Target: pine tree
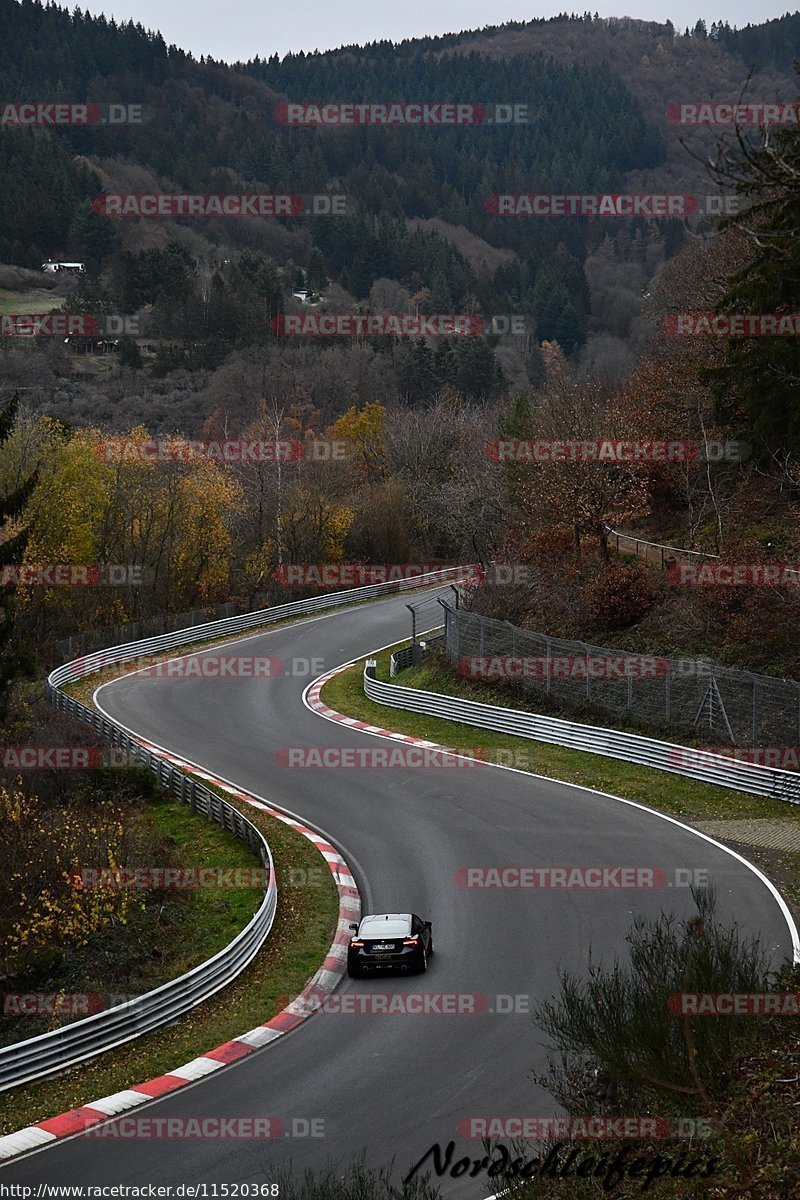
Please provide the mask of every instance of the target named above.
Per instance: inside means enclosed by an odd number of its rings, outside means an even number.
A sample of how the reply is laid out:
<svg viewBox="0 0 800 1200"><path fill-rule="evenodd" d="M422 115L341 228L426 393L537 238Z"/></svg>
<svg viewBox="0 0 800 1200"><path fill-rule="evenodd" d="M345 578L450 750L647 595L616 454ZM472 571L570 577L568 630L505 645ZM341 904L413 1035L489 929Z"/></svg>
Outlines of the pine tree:
<svg viewBox="0 0 800 1200"><path fill-rule="evenodd" d="M4 583L0 588L0 719L5 715L10 688L14 679L25 672L30 665L29 655L18 645L12 642L15 625L14 614L15 586ZM37 470L25 482L0 499L0 573L5 567L21 563L28 538L27 530L23 529L7 537L8 529L21 514L38 480ZM19 400L16 392L10 402L0 414L0 448L7 442L13 431Z"/></svg>
<svg viewBox="0 0 800 1200"><path fill-rule="evenodd" d="M758 151L746 150L742 166L723 164L718 174L729 187L732 181L744 202L740 212L724 224L745 232L751 253L741 269L732 276L717 308L721 314L797 314L800 289L800 135L790 128L773 133ZM726 341L723 366L707 373L714 386L720 416L731 418L742 414L757 455L764 460L800 453L800 410L796 401L800 380L800 347L797 334L785 336L730 337Z"/></svg>

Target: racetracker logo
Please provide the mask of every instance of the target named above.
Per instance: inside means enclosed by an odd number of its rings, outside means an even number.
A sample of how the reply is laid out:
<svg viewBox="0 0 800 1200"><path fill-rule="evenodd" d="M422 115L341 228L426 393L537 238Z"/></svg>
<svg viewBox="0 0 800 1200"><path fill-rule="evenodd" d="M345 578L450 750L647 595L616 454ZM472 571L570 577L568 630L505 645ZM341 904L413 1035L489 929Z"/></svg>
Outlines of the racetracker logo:
<svg viewBox="0 0 800 1200"><path fill-rule="evenodd" d="M178 658L160 659L155 657L139 656L117 662L106 660L104 651L74 660L74 665L81 676L101 674L108 680L137 672L141 680L170 680L265 679L283 677L301 678L316 677L326 670L324 658L298 656L287 659L272 656L258 657L223 655L213 652L199 652Z"/></svg>
<svg viewBox="0 0 800 1200"><path fill-rule="evenodd" d="M549 679L582 680L590 679L619 681L623 680L666 677L669 673L669 659L632 655L588 655L539 657L529 656L486 656L464 657L458 661L457 670L463 677L477 679Z"/></svg>
<svg viewBox="0 0 800 1200"><path fill-rule="evenodd" d="M170 438L172 439L108 439L95 443L93 450L96 457L106 462L140 462L203 461L226 462L293 462L308 457L318 461L328 457L344 458L347 454L341 450L347 443L313 442L306 443L298 440L270 440L266 441L246 439L224 440L191 440ZM315 452L317 444L324 449L331 447L331 453Z"/></svg>
<svg viewBox="0 0 800 1200"><path fill-rule="evenodd" d="M670 1121L660 1117L543 1117L521 1116L483 1116L462 1118L455 1129L460 1137L475 1139L489 1139L562 1140L665 1138L673 1136Z"/></svg>
<svg viewBox="0 0 800 1200"><path fill-rule="evenodd" d="M131 1003L139 997L132 994L62 993L5 993L3 997L2 1016L7 1017L20 1017L37 1016L78 1018L92 1015L97 1012Z"/></svg>
<svg viewBox="0 0 800 1200"><path fill-rule="evenodd" d="M145 582L144 569L137 564L111 564L107 563L87 564L43 564L27 563L23 564L6 564L0 568L0 587L20 587L39 586L43 587L118 586L126 584L138 586Z"/></svg>
<svg viewBox="0 0 800 1200"><path fill-rule="evenodd" d="M631 440L616 440L607 438L589 441L537 439L532 440L514 439L489 441L485 445L485 455L494 462L509 462L550 463L554 462L587 463L653 462L680 463L698 460L719 461L739 461L748 455L746 444L734 441L709 441L702 443L684 440L669 441Z"/></svg>
<svg viewBox="0 0 800 1200"><path fill-rule="evenodd" d="M275 107L274 118L278 123L291 126L344 126L375 125L419 127L424 126L448 126L528 124L528 105L503 103L485 104L466 102L420 102L394 103L390 102L340 103L325 102L308 104L285 102Z"/></svg>
<svg viewBox="0 0 800 1200"><path fill-rule="evenodd" d="M178 891L248 889L263 890L269 886L270 872L263 868L190 867L186 868L149 866L138 867L84 868L69 875L68 882L77 889L140 890L174 890Z"/></svg>
<svg viewBox="0 0 800 1200"><path fill-rule="evenodd" d="M800 771L800 746L767 746L744 747L721 746L704 749L678 748L670 751L668 759L671 765L688 768L699 768L737 765L746 766L752 765L795 772Z"/></svg>
<svg viewBox="0 0 800 1200"><path fill-rule="evenodd" d="M159 661L142 669L137 669L137 674L144 679L192 680L249 679L266 679L284 676L284 661L273 656L259 657L220 655L212 653ZM126 664L126 669L131 670L130 664ZM307 664L311 660L302 660Z"/></svg>
<svg viewBox="0 0 800 1200"><path fill-rule="evenodd" d="M119 125L123 124L140 125L145 119L145 109L142 104L102 103L32 102L0 102L0 126L15 127Z"/></svg>
<svg viewBox="0 0 800 1200"><path fill-rule="evenodd" d="M0 764L3 770L87 770L108 765L106 751L95 747L59 746L7 746L0 749Z"/></svg>
<svg viewBox="0 0 800 1200"><path fill-rule="evenodd" d="M521 998L510 996L500 996L493 999L478 993L425 993L407 992L377 993L355 992L328 994L309 991L292 999L284 997L294 1014L312 1015L318 1013L339 1016L472 1016L497 1013L506 1014L520 1010L513 1002ZM526 1006L523 1013L529 1013L529 997L523 996Z"/></svg>
<svg viewBox="0 0 800 1200"><path fill-rule="evenodd" d="M276 1116L234 1118L212 1117L120 1117L103 1124L93 1124L78 1136L99 1138L145 1140L155 1139L266 1140L277 1138L324 1138L325 1118L294 1117L286 1120Z"/></svg>
<svg viewBox="0 0 800 1200"><path fill-rule="evenodd" d="M536 867L531 866L485 867L460 867L453 876L457 886L464 889L559 890L650 890L663 887L707 887L709 883L708 869L702 868L674 868L671 874L661 867L606 866Z"/></svg>
<svg viewBox="0 0 800 1200"><path fill-rule="evenodd" d="M487 574L480 568L472 565L450 564L397 563L379 564L342 563L296 563L277 567L273 573L274 582L291 587L328 587L349 588L386 583L412 581L435 572L458 570L462 572L462 582L480 582Z"/></svg>
<svg viewBox="0 0 800 1200"><path fill-rule="evenodd" d="M272 319L271 326L276 336L286 337L301 336L336 337L378 337L383 336L406 337L476 336L492 331L492 319L474 314L361 314L328 312L321 313L282 314ZM520 326L508 331L524 332L525 325L524 318L520 318Z"/></svg>
<svg viewBox="0 0 800 1200"><path fill-rule="evenodd" d="M488 759L488 751L479 747L453 749L438 747L388 745L372 747L284 747L277 749L274 759L276 766L287 768L314 769L354 769L465 768L484 767Z"/></svg>
<svg viewBox="0 0 800 1200"><path fill-rule="evenodd" d="M800 313L785 313L747 314L684 313L667 315L664 320L665 333L674 336L753 337L796 337L800 332Z"/></svg>
<svg viewBox="0 0 800 1200"><path fill-rule="evenodd" d="M797 125L800 109L797 104L761 102L737 103L682 102L670 104L666 111L667 118L672 124L691 125L758 126L771 125Z"/></svg>
<svg viewBox="0 0 800 1200"><path fill-rule="evenodd" d="M484 199L485 210L495 216L600 216L619 217L638 216L654 218L684 217L696 213L699 207L697 197L680 194L493 194Z"/></svg>
<svg viewBox="0 0 800 1200"><path fill-rule="evenodd" d="M101 332L100 323L96 317L85 314L69 314L65 313L45 314L26 313L0 315L0 333L5 337L57 337L94 336Z"/></svg>
<svg viewBox="0 0 800 1200"><path fill-rule="evenodd" d="M293 217L303 215L344 215L347 211L345 195L249 194L127 194L103 193L92 198L92 209L99 215L111 217L190 217L199 218L224 216L247 217Z"/></svg>
<svg viewBox="0 0 800 1200"><path fill-rule="evenodd" d="M681 586L730 586L753 587L791 587L800 585L800 564L715 562L698 564L686 562L675 562L668 567L666 574L669 583Z"/></svg>
<svg viewBox="0 0 800 1200"><path fill-rule="evenodd" d="M800 1016L800 993L675 993L668 998L668 1007L670 1012L677 1015L710 1016Z"/></svg>

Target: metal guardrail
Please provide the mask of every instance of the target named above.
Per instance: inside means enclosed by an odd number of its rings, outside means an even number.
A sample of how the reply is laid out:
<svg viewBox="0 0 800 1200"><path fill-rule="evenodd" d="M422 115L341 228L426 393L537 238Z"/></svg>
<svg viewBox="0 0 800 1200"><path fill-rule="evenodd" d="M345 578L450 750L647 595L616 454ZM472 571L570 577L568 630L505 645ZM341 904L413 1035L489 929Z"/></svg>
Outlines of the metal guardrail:
<svg viewBox="0 0 800 1200"><path fill-rule="evenodd" d="M180 630L96 652L62 665L48 676L46 690L48 700L70 716L88 723L114 746L155 773L158 781L184 803L245 841L268 873L269 884L260 906L245 928L220 952L187 973L135 999L35 1037L0 1048L0 1091L55 1073L172 1022L231 982L249 963L270 933L277 905L277 889L270 847L259 830L232 805L188 774L175 767L157 753L141 745L118 724L59 690L63 685L93 675L106 666L133 661L137 658L271 624L293 615L301 615L459 577L464 568L454 567L405 580L368 586L320 596Z"/></svg>
<svg viewBox="0 0 800 1200"><path fill-rule="evenodd" d="M614 758L681 775L692 779L795 804L800 804L800 774L730 759L721 754L668 743L620 731L579 724L570 721L401 686L376 680L374 660L368 660L364 672L364 691L368 698L378 703L417 713Z"/></svg>
<svg viewBox="0 0 800 1200"><path fill-rule="evenodd" d="M719 555L714 553L687 549L649 541L614 529L607 525L603 527L606 533L616 539L615 544L617 551L620 552L620 539L634 544L634 552L637 558L639 557L639 546L645 547L644 559L648 560L648 548L655 550L660 552L660 563L663 569L666 565L665 552L669 552L673 555L691 557L696 557L704 559L718 559Z"/></svg>
<svg viewBox="0 0 800 1200"><path fill-rule="evenodd" d="M164 985L130 1001L40 1035L0 1048L0 1091L55 1073L174 1021L233 980L245 968L263 944L272 927L277 904L277 891L271 849L260 831L226 800L136 741L112 721L61 692L48 679L48 697L55 706L74 718L87 722L135 762L154 771L159 783L192 808L240 838L253 851L267 874L268 884L263 899L250 921L230 943L210 959Z"/></svg>

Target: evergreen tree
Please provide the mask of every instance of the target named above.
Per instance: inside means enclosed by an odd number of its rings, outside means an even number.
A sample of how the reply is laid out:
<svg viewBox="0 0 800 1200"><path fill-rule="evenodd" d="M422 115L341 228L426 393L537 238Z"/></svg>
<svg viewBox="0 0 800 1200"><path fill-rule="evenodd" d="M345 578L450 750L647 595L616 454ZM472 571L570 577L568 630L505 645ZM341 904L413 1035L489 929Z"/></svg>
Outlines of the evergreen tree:
<svg viewBox="0 0 800 1200"><path fill-rule="evenodd" d="M29 670L31 665L29 652L12 642L15 628L14 606L16 589L14 584L0 584L0 719L4 716L7 709L9 690L14 679ZM0 573L5 568L21 563L29 535L24 528L8 537L9 526L17 522L38 480L38 472L34 472L26 481L0 499ZM7 442L13 431L19 400L17 392L0 414L0 449Z"/></svg>
<svg viewBox="0 0 800 1200"><path fill-rule="evenodd" d="M719 313L746 314L797 314L800 291L800 134L791 128L772 132L758 151L746 151L742 167L723 166L722 173L728 184L733 180L745 203L739 213L725 222L726 226L744 230L751 252L745 264L730 279L718 306ZM800 453L800 409L796 400L800 383L800 340L796 333L785 336L728 337L725 344L723 365L706 373L714 385L719 414L730 419L742 414L757 456L766 461L774 454L783 457Z"/></svg>

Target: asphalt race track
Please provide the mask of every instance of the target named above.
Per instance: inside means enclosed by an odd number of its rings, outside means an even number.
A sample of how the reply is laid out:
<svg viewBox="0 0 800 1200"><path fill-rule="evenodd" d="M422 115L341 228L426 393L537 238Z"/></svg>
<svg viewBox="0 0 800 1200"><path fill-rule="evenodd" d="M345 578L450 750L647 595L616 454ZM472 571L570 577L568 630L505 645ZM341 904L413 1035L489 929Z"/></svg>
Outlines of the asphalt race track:
<svg viewBox="0 0 800 1200"><path fill-rule="evenodd" d="M379 747L388 743L322 719L305 708L301 696L312 674L267 679L146 679L133 675L104 686L97 698L108 713L134 732L316 825L338 845L355 872L367 911L414 911L433 922L435 950L427 975L343 982L339 992L480 994L495 1008L514 1004L495 997L547 997L555 990L558 968L584 969L588 949L607 958L625 950L624 938L634 913L689 912L691 901L686 887L639 890L464 890L454 877L465 866L640 866L707 870L717 888L720 916L737 918L747 932L760 932L778 963L791 954L790 932L777 902L757 875L722 849L647 811L573 787L494 768L310 769L275 766L275 752L282 747ZM525 1012L475 1015L318 1014L268 1047L129 1116L279 1116L290 1130L293 1121L324 1120L324 1137L286 1137L279 1140L148 1140L72 1138L12 1162L0 1172L2 1184L170 1184L268 1182L274 1166L291 1161L298 1172L333 1161L343 1168L362 1148L374 1164L394 1159L399 1177L435 1143L456 1139L456 1156L480 1157L481 1142L462 1138L455 1129L466 1116L552 1116L557 1106L528 1077L545 1062L542 1038ZM409 635L408 598L402 596L250 636L226 648L225 654L323 659L312 675ZM444 1191L467 1198L485 1196L493 1189L484 1177L440 1180ZM432 604L419 616L421 628L435 624L439 606Z"/></svg>

